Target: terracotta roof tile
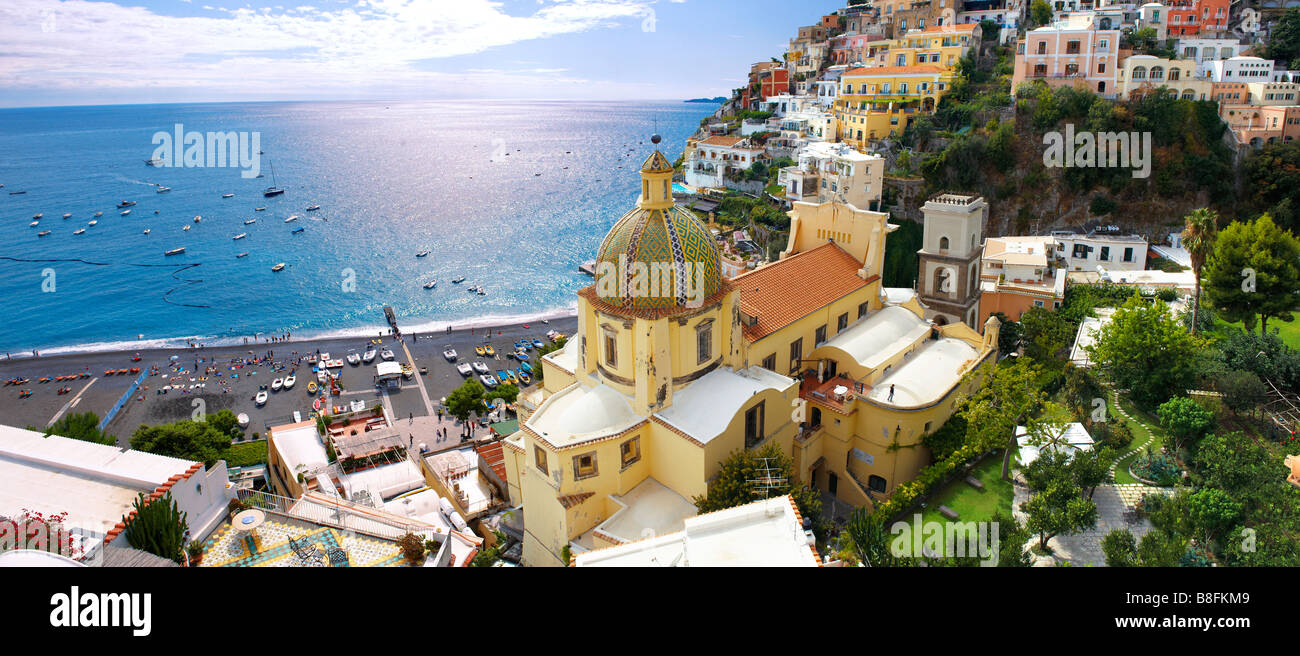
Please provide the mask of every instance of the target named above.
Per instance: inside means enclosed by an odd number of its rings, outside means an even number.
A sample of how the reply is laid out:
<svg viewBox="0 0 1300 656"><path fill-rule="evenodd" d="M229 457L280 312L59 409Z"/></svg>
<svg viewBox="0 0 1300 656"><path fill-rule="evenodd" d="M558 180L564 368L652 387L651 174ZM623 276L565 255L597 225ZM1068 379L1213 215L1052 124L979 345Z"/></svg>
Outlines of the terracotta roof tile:
<svg viewBox="0 0 1300 656"><path fill-rule="evenodd" d="M594 496L595 492L584 492L578 494L557 496L557 499L565 509L570 509L580 504L586 500Z"/></svg>
<svg viewBox="0 0 1300 656"><path fill-rule="evenodd" d="M842 77L877 76L884 75L913 75L940 74L946 72L941 67L927 65L914 65L912 66L887 66L868 68L856 68L845 72Z"/></svg>
<svg viewBox="0 0 1300 656"><path fill-rule="evenodd" d="M828 243L730 279L732 284L741 291L741 312L757 319L755 325L743 325L745 339L756 341L831 303L874 282L878 276L863 279L856 273L863 267L855 258L836 244Z"/></svg>
<svg viewBox="0 0 1300 656"><path fill-rule="evenodd" d="M743 137L713 136L698 143L704 145L730 147L735 146L746 139Z"/></svg>
<svg viewBox="0 0 1300 656"><path fill-rule="evenodd" d="M485 463L489 465L502 481L506 481L506 471L504 465L504 457L503 448L501 442L497 441L483 446L476 447L476 451Z"/></svg>

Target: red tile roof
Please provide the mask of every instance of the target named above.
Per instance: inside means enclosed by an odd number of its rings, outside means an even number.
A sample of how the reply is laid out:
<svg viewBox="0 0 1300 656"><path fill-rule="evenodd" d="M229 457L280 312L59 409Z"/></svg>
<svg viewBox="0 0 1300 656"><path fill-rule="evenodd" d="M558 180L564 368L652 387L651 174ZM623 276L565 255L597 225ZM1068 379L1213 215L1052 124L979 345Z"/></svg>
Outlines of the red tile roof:
<svg viewBox="0 0 1300 656"><path fill-rule="evenodd" d="M863 266L853 256L832 242L732 278L730 283L741 291L741 312L758 320L752 325L743 325L745 339L756 341L833 302L874 282L878 276L863 279L856 274Z"/></svg>
<svg viewBox="0 0 1300 656"><path fill-rule="evenodd" d="M745 140L746 139L743 137L713 136L698 143L701 145L732 147Z"/></svg>
<svg viewBox="0 0 1300 656"><path fill-rule="evenodd" d="M846 71L841 77L854 77L888 75L918 75L943 73L944 69L936 66L926 65L914 65L912 66L888 66L868 68L857 68Z"/></svg>
<svg viewBox="0 0 1300 656"><path fill-rule="evenodd" d="M485 463L497 474L501 481L506 481L506 471L504 465L504 458L503 449L501 441L498 441L476 447L476 451Z"/></svg>

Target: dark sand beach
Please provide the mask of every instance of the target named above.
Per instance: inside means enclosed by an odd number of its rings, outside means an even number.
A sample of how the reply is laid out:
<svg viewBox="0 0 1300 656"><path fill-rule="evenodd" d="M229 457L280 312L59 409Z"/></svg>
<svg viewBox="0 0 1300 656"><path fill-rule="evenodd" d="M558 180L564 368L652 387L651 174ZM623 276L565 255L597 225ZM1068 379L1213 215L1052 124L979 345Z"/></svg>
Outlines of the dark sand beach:
<svg viewBox="0 0 1300 656"><path fill-rule="evenodd" d="M157 372L147 376L106 429L125 446L132 432L141 424L168 423L190 418L198 408L210 413L223 409L249 414L248 434L265 432L267 427L292 421L295 410L305 419L312 411L312 398L307 392L308 382L316 380L306 356L320 352L342 360L350 352L364 353L372 339L382 339L377 349L391 348L397 362L407 362L406 350L433 406L465 380L441 354L448 345L459 353L459 363L482 359L493 371L518 368L518 363L506 356L522 338L547 340L545 334L551 329L570 336L576 329L576 316L534 322L442 332L382 336L309 339L267 344L140 350L140 361L133 362L136 351L99 352L0 360L0 382L28 377L26 385L0 387L0 423L22 427L44 427L64 413L94 412L102 418L130 388L140 374L105 375L105 370L139 367L143 373L155 368ZM368 406L386 402L373 380L378 357L371 364L343 365L341 380L344 392L332 401L335 405L360 400ZM430 415L414 377L388 393L386 401L394 420ZM298 381L293 389L270 392L272 381L293 373ZM473 347L485 341L496 348L496 359L476 357ZM90 377L70 381L39 383L39 378L88 372ZM253 400L260 386L266 386L270 399L258 408ZM29 398L18 398L24 389L34 392ZM72 388L66 395L56 394L60 387ZM427 375L419 376L419 367L427 367Z"/></svg>

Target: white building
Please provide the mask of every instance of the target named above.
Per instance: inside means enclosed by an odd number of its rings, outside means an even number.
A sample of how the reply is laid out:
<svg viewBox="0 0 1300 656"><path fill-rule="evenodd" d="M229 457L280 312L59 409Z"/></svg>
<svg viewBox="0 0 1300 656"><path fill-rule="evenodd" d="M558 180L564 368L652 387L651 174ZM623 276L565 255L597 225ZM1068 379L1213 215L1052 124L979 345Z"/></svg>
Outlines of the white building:
<svg viewBox="0 0 1300 656"><path fill-rule="evenodd" d="M1273 74L1274 62L1259 57L1238 55L1225 59L1219 59L1208 61L1206 71L1213 82L1240 82L1244 83L1271 82Z"/></svg>
<svg viewBox="0 0 1300 656"><path fill-rule="evenodd" d="M880 155L863 153L844 143L812 142L799 152L797 165L783 168L778 174L778 184L785 188L787 199L810 202L827 202L839 199L860 209L878 210L883 190L884 159Z"/></svg>
<svg viewBox="0 0 1300 656"><path fill-rule="evenodd" d="M787 495L684 519L682 530L621 545L575 554L575 567L745 567L768 566L791 567L816 567L820 565L813 535L802 527L802 519L791 497Z"/></svg>
<svg viewBox="0 0 1300 656"><path fill-rule="evenodd" d="M714 136L698 142L690 157L685 164L685 180L688 185L699 188L713 187L718 188L726 186L726 176L729 171L738 172L747 170L756 162L764 157L763 149L753 145L751 141L743 137Z"/></svg>
<svg viewBox="0 0 1300 656"><path fill-rule="evenodd" d="M95 559L102 544L126 547L123 520L141 493L151 501L169 492L187 518L190 540L203 540L227 515L227 504L234 495L229 483L224 460L206 469L202 463L56 436L45 437L42 433L0 425L0 515L11 517L26 509L49 515L67 513L62 526L80 537L84 555Z"/></svg>
<svg viewBox="0 0 1300 656"><path fill-rule="evenodd" d="M1148 241L1137 235L1122 235L1115 231L1097 231L1087 234L1078 234L1065 231L1055 231L1051 234L1055 239L1058 260L1062 262L1068 271L1096 271L1098 266L1102 266L1109 270L1120 271L1140 271L1145 269Z"/></svg>
<svg viewBox="0 0 1300 656"><path fill-rule="evenodd" d="M1236 39L1228 38L1196 38L1180 38L1175 47L1175 51L1180 59L1196 60L1197 64L1196 74L1209 76L1212 62L1219 60L1226 60L1240 56L1245 47L1240 44Z"/></svg>

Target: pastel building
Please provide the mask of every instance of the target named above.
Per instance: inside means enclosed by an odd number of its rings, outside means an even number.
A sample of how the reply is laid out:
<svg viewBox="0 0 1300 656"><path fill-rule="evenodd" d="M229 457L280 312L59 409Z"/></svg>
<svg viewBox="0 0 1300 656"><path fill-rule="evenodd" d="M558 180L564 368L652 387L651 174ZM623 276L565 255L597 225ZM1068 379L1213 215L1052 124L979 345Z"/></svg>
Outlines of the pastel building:
<svg viewBox="0 0 1300 656"><path fill-rule="evenodd" d="M783 168L778 174L777 182L785 189L787 199L814 202L827 202L838 199L856 207L874 210L878 209L883 187L884 159L881 155L863 153L846 144L826 142L812 142L799 151L797 165Z"/></svg>
<svg viewBox="0 0 1300 656"><path fill-rule="evenodd" d="M1091 16L1071 16L1069 20L1031 30L1017 45L1012 84L1013 94L1022 82L1038 80L1054 87L1081 85L1103 96L1112 97L1117 96L1116 81L1117 76L1120 36L1119 29L1094 29Z"/></svg>
<svg viewBox="0 0 1300 656"><path fill-rule="evenodd" d="M1192 100L1203 100L1212 99L1214 83L1207 77L1197 72L1198 65L1196 61L1188 59L1168 60L1149 55L1134 55L1125 59L1117 79L1121 99L1128 100L1135 91L1148 92L1163 88L1183 99Z"/></svg>
<svg viewBox="0 0 1300 656"><path fill-rule="evenodd" d="M1063 268L1057 268L1055 241L1051 236L1008 236L986 239L982 249L980 280L980 313L986 316L1001 312L1011 321L1018 321L1023 313L1034 307L1056 309L1063 304L1067 271Z"/></svg>
<svg viewBox="0 0 1300 656"><path fill-rule="evenodd" d="M935 65L951 70L963 56L973 47L978 45L982 31L978 24L953 24L949 25L934 26L921 30L910 30L903 36L886 42L886 48L877 54L877 60L881 65L896 66Z"/></svg>
<svg viewBox="0 0 1300 656"><path fill-rule="evenodd" d="M710 187L717 188L726 187L727 173L747 170L756 162L765 157L763 149L754 145L748 138L729 136L713 136L696 143L693 150L686 159L684 173L686 184L696 187L706 188Z"/></svg>
<svg viewBox="0 0 1300 656"><path fill-rule="evenodd" d="M890 66L854 69L843 74L835 107L839 135L842 141L860 149L866 149L873 140L900 135L918 115L931 114L955 77L952 71L936 65Z"/></svg>

